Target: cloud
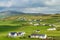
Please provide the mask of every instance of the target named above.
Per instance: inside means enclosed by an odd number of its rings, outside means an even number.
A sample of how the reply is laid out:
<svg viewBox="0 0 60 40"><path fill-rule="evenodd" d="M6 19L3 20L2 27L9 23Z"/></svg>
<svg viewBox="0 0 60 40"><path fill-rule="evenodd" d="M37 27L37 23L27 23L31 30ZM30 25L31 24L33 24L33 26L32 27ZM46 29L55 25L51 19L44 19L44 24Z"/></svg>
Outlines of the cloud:
<svg viewBox="0 0 60 40"><path fill-rule="evenodd" d="M25 8L23 11L23 12L28 13L48 13L49 11L49 13L53 11L55 11L57 10L53 8L53 9L46 7L38 7L34 8Z"/></svg>
<svg viewBox="0 0 60 40"><path fill-rule="evenodd" d="M3 1L0 0L0 6L6 6L10 5L14 7L39 7L52 6L60 6L60 0L1 0Z"/></svg>
<svg viewBox="0 0 60 40"><path fill-rule="evenodd" d="M0 7L7 7L7 10L15 10L25 12L27 12L32 13L30 12L35 13L33 12L37 13L41 13L39 12L43 13L41 12L46 13L55 13L59 11L60 9L60 0L0 0Z"/></svg>
<svg viewBox="0 0 60 40"><path fill-rule="evenodd" d="M52 6L60 6L60 0L11 0L13 1L12 5L13 3L13 6L18 7L39 7Z"/></svg>
<svg viewBox="0 0 60 40"><path fill-rule="evenodd" d="M12 0L0 0L0 7L8 7L12 6Z"/></svg>
<svg viewBox="0 0 60 40"><path fill-rule="evenodd" d="M45 4L49 6L60 6L60 0L49 0L45 1Z"/></svg>

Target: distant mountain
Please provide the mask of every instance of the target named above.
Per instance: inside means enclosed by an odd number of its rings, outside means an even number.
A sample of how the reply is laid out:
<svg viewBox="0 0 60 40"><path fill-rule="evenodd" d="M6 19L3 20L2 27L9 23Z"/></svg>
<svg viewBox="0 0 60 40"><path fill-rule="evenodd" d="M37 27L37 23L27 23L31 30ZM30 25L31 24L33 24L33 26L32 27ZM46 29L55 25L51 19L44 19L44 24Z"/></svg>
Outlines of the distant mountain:
<svg viewBox="0 0 60 40"><path fill-rule="evenodd" d="M11 15L17 15L22 14L33 15L46 15L43 13L26 13L15 11L3 11L1 12L0 13L0 14Z"/></svg>
<svg viewBox="0 0 60 40"><path fill-rule="evenodd" d="M4 11L0 12L0 18L4 18L10 16L21 15L36 15L34 16L41 15L46 15L48 14L40 13L26 13L15 11L11 11L7 10L9 11Z"/></svg>
<svg viewBox="0 0 60 40"><path fill-rule="evenodd" d="M3 11L1 12L0 13L0 18L5 18L5 17L17 15L24 14L23 12L11 11Z"/></svg>
<svg viewBox="0 0 60 40"><path fill-rule="evenodd" d="M0 12L0 13L4 13L13 14L19 14L23 13L23 12L11 11L4 11Z"/></svg>

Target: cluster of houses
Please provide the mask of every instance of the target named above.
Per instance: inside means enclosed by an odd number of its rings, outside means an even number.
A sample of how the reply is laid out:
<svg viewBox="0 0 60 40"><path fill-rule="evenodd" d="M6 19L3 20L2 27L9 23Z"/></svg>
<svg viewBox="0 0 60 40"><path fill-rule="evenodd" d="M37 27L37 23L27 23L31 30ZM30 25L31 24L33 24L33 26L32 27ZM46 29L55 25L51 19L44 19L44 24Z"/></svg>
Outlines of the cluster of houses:
<svg viewBox="0 0 60 40"><path fill-rule="evenodd" d="M33 23L35 22L29 22L29 24L36 26L40 25L45 26L55 27L55 25L53 24L42 24L39 22Z"/></svg>
<svg viewBox="0 0 60 40"><path fill-rule="evenodd" d="M41 24L44 26L48 26L55 27L55 25L53 24Z"/></svg>
<svg viewBox="0 0 60 40"><path fill-rule="evenodd" d="M16 36L21 37L23 36L27 33L24 32L10 32L8 35L8 37L18 37ZM47 37L47 35L45 34L32 34L27 36L30 38L35 38L46 39Z"/></svg>
<svg viewBox="0 0 60 40"><path fill-rule="evenodd" d="M35 34L40 32L41 31L39 30L34 31L37 32L27 36L30 38L34 38L45 39L48 37L46 34ZM8 37L14 37L12 38L17 37L25 37L23 36L27 33L25 32L10 32L9 34L8 32ZM49 30L56 30L56 28L48 28L50 29L46 29Z"/></svg>
<svg viewBox="0 0 60 40"><path fill-rule="evenodd" d="M39 22L43 20L41 19L36 19L38 20L34 19L28 19L24 17L19 18L21 17L19 17L17 20L22 21L28 21L32 22L30 21L35 22Z"/></svg>
<svg viewBox="0 0 60 40"><path fill-rule="evenodd" d="M18 37L16 36L20 37L25 35L25 32L10 32L8 35L8 37Z"/></svg>
<svg viewBox="0 0 60 40"><path fill-rule="evenodd" d="M22 37L27 33L23 32L10 32L8 35L8 37ZM35 38L46 39L47 37L47 35L45 34L36 34L32 33L34 34L28 35L29 38ZM56 30L56 28L50 28L46 30L52 31ZM38 33L41 31L39 30L34 31L37 33Z"/></svg>
<svg viewBox="0 0 60 40"><path fill-rule="evenodd" d="M57 25L51 24L45 24L35 23L31 22L28 24L31 24L35 26L40 26L38 25L46 26L50 26L51 28L46 29L48 30L52 30L50 31L58 30L54 27Z"/></svg>
<svg viewBox="0 0 60 40"><path fill-rule="evenodd" d="M54 24L42 24L45 26L50 26L51 28L46 29L52 31L57 30Z"/></svg>
<svg viewBox="0 0 60 40"><path fill-rule="evenodd" d="M40 19L36 19L38 20L34 19L27 19L24 17L22 18L18 18L19 21L28 21L29 23L30 24L36 26L40 25L47 26L52 26L52 27L56 25L50 24L40 24L40 22L44 20ZM37 23L34 23L35 22Z"/></svg>
<svg viewBox="0 0 60 40"><path fill-rule="evenodd" d="M23 32L11 32L7 35L10 37L21 37L25 35L27 33ZM47 37L47 35L45 34L32 34L27 36L30 38L37 38L46 39ZM36 26L40 25L40 21L43 21L41 20L33 20L29 19L29 24ZM41 25L46 26L50 26L53 27L46 30L56 30L55 25L51 24L42 24ZM24 18L20 18L20 20L27 20ZM36 32L40 32L40 30L36 30ZM35 23L32 22L37 22Z"/></svg>

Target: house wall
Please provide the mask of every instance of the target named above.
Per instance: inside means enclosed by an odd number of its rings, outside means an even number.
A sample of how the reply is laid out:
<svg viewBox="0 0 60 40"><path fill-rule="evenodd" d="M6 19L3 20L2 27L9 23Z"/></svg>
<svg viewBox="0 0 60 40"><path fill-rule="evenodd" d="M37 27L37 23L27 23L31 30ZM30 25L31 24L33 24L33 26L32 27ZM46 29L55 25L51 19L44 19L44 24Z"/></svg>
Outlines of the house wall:
<svg viewBox="0 0 60 40"><path fill-rule="evenodd" d="M43 36L31 36L31 38L37 38L46 39L47 37L47 35Z"/></svg>
<svg viewBox="0 0 60 40"><path fill-rule="evenodd" d="M11 37L16 37L17 36L16 32L14 35L11 35L10 32L8 36Z"/></svg>

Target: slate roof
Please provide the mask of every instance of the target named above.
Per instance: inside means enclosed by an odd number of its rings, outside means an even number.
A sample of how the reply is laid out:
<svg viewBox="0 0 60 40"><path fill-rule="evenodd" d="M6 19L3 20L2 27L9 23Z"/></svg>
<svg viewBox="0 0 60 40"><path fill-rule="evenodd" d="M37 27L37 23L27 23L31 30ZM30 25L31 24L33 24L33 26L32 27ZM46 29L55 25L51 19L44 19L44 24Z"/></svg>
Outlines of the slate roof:
<svg viewBox="0 0 60 40"><path fill-rule="evenodd" d="M18 34L24 33L22 32L18 32Z"/></svg>
<svg viewBox="0 0 60 40"><path fill-rule="evenodd" d="M18 32L16 32L11 32L10 31L11 35L16 35L14 34Z"/></svg>
<svg viewBox="0 0 60 40"><path fill-rule="evenodd" d="M45 34L31 34L31 36L45 36Z"/></svg>

